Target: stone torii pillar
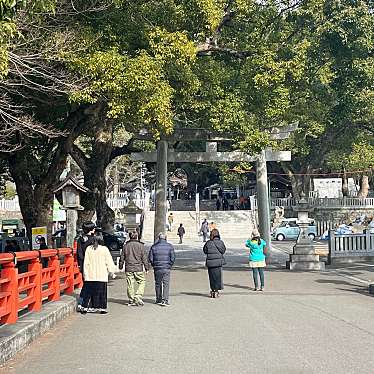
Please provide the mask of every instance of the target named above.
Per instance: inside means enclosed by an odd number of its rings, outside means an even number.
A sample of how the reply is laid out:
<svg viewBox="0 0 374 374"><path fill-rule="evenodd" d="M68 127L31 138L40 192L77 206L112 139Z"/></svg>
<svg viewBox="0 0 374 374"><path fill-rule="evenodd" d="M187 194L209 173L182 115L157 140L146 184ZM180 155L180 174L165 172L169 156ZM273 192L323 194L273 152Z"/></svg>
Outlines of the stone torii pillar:
<svg viewBox="0 0 374 374"><path fill-rule="evenodd" d="M260 154L258 154L256 162L256 175L257 197L258 214L259 226L259 230L262 237L266 242L269 250L269 254L271 255L270 251L271 247L270 221L271 219L270 215L269 196L268 184L266 152L263 149Z"/></svg>
<svg viewBox="0 0 374 374"><path fill-rule="evenodd" d="M157 151L156 174L155 215L154 230L154 240L156 241L160 233L166 233L167 202L167 173L168 151L168 142L165 140L159 140L157 143Z"/></svg>

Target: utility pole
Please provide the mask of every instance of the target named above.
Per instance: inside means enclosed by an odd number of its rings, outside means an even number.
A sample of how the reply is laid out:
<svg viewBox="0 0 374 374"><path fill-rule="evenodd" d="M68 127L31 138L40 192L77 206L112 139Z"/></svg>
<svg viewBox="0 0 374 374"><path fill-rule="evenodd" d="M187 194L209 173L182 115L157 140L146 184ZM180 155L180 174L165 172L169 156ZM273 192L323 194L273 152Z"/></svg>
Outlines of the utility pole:
<svg viewBox="0 0 374 374"><path fill-rule="evenodd" d="M154 236L154 240L157 241L159 233L166 233L167 204L167 173L168 151L168 142L165 140L159 140L157 143L157 152L156 175L155 213Z"/></svg>

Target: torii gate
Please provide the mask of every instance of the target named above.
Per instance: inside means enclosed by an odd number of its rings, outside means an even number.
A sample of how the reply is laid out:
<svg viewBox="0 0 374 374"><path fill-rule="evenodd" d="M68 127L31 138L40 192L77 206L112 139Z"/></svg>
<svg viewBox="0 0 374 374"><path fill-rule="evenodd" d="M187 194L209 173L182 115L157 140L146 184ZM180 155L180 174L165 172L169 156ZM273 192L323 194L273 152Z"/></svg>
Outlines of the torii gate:
<svg viewBox="0 0 374 374"><path fill-rule="evenodd" d="M192 163L209 162L256 162L257 193L259 225L261 236L266 240L271 250L270 221L269 196L267 174L267 161L291 161L291 151L273 151L270 149L264 150L257 155L251 156L241 151L223 152L217 152L217 142L224 140L231 140L211 133L204 129L178 129L175 133L168 137L164 137L157 142L157 151L132 153L131 160L134 161L156 163L156 201L155 208L154 239L156 240L159 234L166 231L167 205L167 163L173 163L188 162ZM172 149L168 149L168 142L185 141L190 141L193 140L206 140L206 152L177 152ZM148 136L142 136L138 139L147 140L151 140ZM286 137L278 134L274 137L281 138Z"/></svg>

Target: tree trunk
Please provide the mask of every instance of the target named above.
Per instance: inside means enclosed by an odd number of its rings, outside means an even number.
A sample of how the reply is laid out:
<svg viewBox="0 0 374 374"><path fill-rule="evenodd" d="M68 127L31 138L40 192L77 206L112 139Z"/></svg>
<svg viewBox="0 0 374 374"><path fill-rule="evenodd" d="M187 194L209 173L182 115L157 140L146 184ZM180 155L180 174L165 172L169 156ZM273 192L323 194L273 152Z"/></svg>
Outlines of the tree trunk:
<svg viewBox="0 0 374 374"><path fill-rule="evenodd" d="M369 178L367 175L363 175L360 180L360 189L358 193L357 197L361 198L365 198L368 196L369 190Z"/></svg>
<svg viewBox="0 0 374 374"><path fill-rule="evenodd" d="M91 157L89 158L76 148L72 154L73 158L77 161L83 172L85 181L85 186L91 191L83 194L81 202L85 209L84 211L80 213L79 222L81 223L89 217L92 218L96 211L96 222L98 226L108 231L112 230L115 220L115 215L113 211L108 205L106 199L106 190L107 186L106 177L106 169L110 162L113 148L113 130L111 120L105 119L105 112L103 112L99 121L93 129L95 131L94 138L92 145Z"/></svg>
<svg viewBox="0 0 374 374"><path fill-rule="evenodd" d="M115 215L112 209L108 206L106 196L107 189L106 170L111 161L117 157L128 154L135 150L132 146L132 139L127 144L120 147L113 147L113 127L112 120L107 118L105 109L104 107L100 114L98 121L90 127L90 131L87 135L93 138L91 151L89 158L77 145L73 146L70 153L81 169L84 175L85 186L91 191L82 195L81 202L85 209L84 211L80 212L78 220L81 224L84 220L91 219L96 211L97 225L107 230L112 231L115 220Z"/></svg>
<svg viewBox="0 0 374 374"><path fill-rule="evenodd" d="M348 182L348 180L345 168L343 168L342 185L342 195L346 197L348 197L349 193Z"/></svg>
<svg viewBox="0 0 374 374"><path fill-rule="evenodd" d="M303 192L308 199L311 185L311 168L307 167L303 173L297 174L285 163L282 163L282 167L287 173L290 180L292 189L293 197L297 199L301 198Z"/></svg>
<svg viewBox="0 0 374 374"><path fill-rule="evenodd" d="M9 162L10 166L9 170L16 185L23 220L26 227L27 236L30 242L30 250L32 247L32 227L47 227L47 232L51 234L53 206L53 190L42 182L34 186L30 178L29 177L26 165L20 161L18 157L12 157Z"/></svg>

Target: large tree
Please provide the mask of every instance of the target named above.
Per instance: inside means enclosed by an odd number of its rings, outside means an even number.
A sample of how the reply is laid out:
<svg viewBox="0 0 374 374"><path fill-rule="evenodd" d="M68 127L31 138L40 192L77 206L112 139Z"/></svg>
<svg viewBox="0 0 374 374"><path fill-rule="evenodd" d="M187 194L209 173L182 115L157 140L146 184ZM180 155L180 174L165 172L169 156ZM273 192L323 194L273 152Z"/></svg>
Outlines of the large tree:
<svg viewBox="0 0 374 374"><path fill-rule="evenodd" d="M320 6L302 12L294 19L308 26L298 35L308 46L303 71L304 79L300 80L299 85L292 87L292 94L296 103L295 108L300 119L299 131L291 138L288 145L293 149L294 157L292 163L282 165L291 177L294 193L297 197L303 189L307 194L312 173L336 172L345 171L350 172L357 171L362 176L364 171L373 168L374 94L374 72L373 68L374 36L374 15L371 1L320 1Z"/></svg>

